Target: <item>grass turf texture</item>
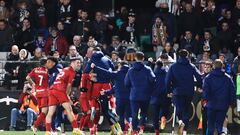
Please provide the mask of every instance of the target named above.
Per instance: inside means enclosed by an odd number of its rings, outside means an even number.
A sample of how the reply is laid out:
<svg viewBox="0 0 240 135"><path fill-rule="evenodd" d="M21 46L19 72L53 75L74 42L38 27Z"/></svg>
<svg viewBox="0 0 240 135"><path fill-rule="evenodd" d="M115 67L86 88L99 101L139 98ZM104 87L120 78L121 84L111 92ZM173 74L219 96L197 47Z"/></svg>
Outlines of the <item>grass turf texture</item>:
<svg viewBox="0 0 240 135"><path fill-rule="evenodd" d="M33 135L33 132L31 131L0 131L0 135ZM99 132L98 135L110 135L110 132ZM154 133L144 133L144 135L154 135ZM162 135L172 135L169 133L159 133ZM45 132L38 132L38 135L44 135ZM66 132L66 135L72 135L72 133L70 132ZM87 131L87 135L89 135L89 134ZM198 135L196 134L191 134L194 135ZM60 135L60 133L57 134Z"/></svg>

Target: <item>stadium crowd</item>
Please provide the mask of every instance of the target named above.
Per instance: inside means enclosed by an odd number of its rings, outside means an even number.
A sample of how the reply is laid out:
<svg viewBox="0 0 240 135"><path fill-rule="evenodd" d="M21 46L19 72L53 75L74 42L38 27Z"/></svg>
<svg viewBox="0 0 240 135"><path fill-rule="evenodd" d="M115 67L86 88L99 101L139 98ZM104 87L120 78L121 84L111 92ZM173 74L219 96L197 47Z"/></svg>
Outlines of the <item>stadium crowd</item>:
<svg viewBox="0 0 240 135"><path fill-rule="evenodd" d="M199 87L198 92L203 92L203 108L212 108L204 111L210 116L214 116L219 113L216 119L221 118L218 122L214 119L208 120L210 124L223 123L223 116L228 106L232 105L236 93L227 98L231 99L231 103L227 102L225 107L220 107L209 99L214 98L209 96L212 87L216 87L216 85L211 86L214 75L223 77L225 82L230 82L223 92L233 91L230 76L234 79L238 93L236 98L240 98L239 82L240 64L240 0L236 0L235 5L216 5L214 0L157 0L155 5L157 12L147 21L143 19L133 9L123 6L114 13L99 9L94 9L91 0L0 0L0 52L9 52L6 60L3 86L7 89L11 89L12 80L17 80L17 90L24 90L18 102L23 104L24 94L32 98L32 106L36 105L35 99L27 89L26 78L34 68L45 65L40 61L46 57L54 63L48 70L49 78L49 84L54 84L57 70L64 67L74 66L73 58L78 58L81 62L81 69L77 71L72 86L76 93L80 87L80 105L85 98L82 93L94 89L100 89L96 95L97 98L112 95L114 92L110 92L111 86L105 86L111 83L115 92L117 113L120 117L119 123L115 116L115 112L103 112L105 117L109 119L112 133L126 130L132 124L133 134L143 133L146 114L143 110L147 110L149 103L159 109L155 111L157 121L154 121L155 134L159 134L158 128L159 124L158 118L160 117L161 129L165 128L168 111L167 107L171 101L169 98L174 98L177 115L180 120L179 125L182 130L181 134L185 134L188 126L188 119L184 115L186 108L192 100L192 85L194 80L190 76L195 76ZM24 106L15 108L11 111L11 130L16 130L16 118L19 114L19 110L26 110L28 117L27 126L30 130L37 113L41 114L37 108L28 109ZM88 108L82 118L86 121L90 119L95 121L99 107L94 99L91 103L90 114ZM97 78L98 86L91 88L81 83L85 81L86 74L90 74L92 78ZM155 84L155 78L157 85L164 84L154 92L161 97L148 95L151 84ZM183 86L187 82L176 83L175 75L183 77L187 76L183 80L189 82L189 86ZM202 87L202 75L207 76L213 65L213 76L208 76ZM131 89L131 93L118 93L117 89ZM141 112L140 129L138 132L138 116L139 108ZM182 94L177 87L184 88L190 90ZM208 126L208 134L211 135L215 127ZM91 128L94 134L97 128L93 121ZM222 125L216 125L218 132L222 134ZM39 116L46 118L53 117L46 113ZM167 109L162 112L161 117L156 113L161 109ZM115 104L110 97L110 105L114 108ZM101 102L101 107L107 109L105 102ZM131 115L131 120L127 120L128 125L124 123L124 119L128 119ZM88 124L84 123L80 128L81 131ZM106 66L107 60L114 64ZM113 70L118 69L116 73L108 70L109 68ZM145 62L149 67L142 65L145 57ZM218 69L223 68L227 75ZM197 68L189 63L195 63ZM181 64L188 65L186 69ZM56 110L62 112L62 107ZM136 72L142 70L141 75ZM130 106L123 106L123 102ZM122 105L123 110L117 107ZM131 114L125 110L131 110ZM146 21L151 23L145 25ZM129 63L133 68L128 67ZM188 71L193 71L192 75ZM102 89L107 90L102 93ZM121 98L129 96L127 99ZM61 127L61 123L56 126ZM165 77L167 81L165 85Z"/></svg>

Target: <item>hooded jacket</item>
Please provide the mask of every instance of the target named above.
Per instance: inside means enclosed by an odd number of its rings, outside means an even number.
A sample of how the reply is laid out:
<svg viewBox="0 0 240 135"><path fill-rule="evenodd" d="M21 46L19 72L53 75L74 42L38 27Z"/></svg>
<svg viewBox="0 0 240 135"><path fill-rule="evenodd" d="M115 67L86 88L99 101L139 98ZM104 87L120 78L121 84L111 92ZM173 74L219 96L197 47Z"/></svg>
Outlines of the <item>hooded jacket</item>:
<svg viewBox="0 0 240 135"><path fill-rule="evenodd" d="M192 97L194 94L194 84L195 86L194 77L195 77L197 81L198 86L201 87L202 85L202 80L201 75L199 71L196 67L195 65L189 63L189 60L186 58L182 58L182 57L178 59L177 62L172 65L169 69L166 79L166 85L168 93L173 93L173 95L177 95L188 96Z"/></svg>
<svg viewBox="0 0 240 135"><path fill-rule="evenodd" d="M217 68L210 72L204 80L203 87L203 96L204 98L207 102L207 108L209 108L219 110L227 110L231 104L232 106L236 100L236 92L235 87L233 81L230 76L225 73L221 68Z"/></svg>
<svg viewBox="0 0 240 135"><path fill-rule="evenodd" d="M166 70L161 67L157 67L154 71L154 73L156 77L156 81L152 94L150 103L153 104L160 104L160 102L164 102L167 97L166 85L165 84L166 74L167 74Z"/></svg>
<svg viewBox="0 0 240 135"><path fill-rule="evenodd" d="M92 69L91 68L91 63L93 63L98 67L111 71L115 70L114 69L114 66L110 59L108 57L104 56L104 54L100 51L98 51L94 53L89 61L88 60L86 67L85 65L84 73L90 73ZM97 75L97 83L109 83L111 81L110 78L111 77L106 76L103 72L99 72Z"/></svg>
<svg viewBox="0 0 240 135"><path fill-rule="evenodd" d="M150 98L152 94L153 87L155 83L155 76L151 68L145 65L141 62L135 62L132 68L130 68L125 78L125 86L130 89L130 100L135 101L145 101L150 100Z"/></svg>
<svg viewBox="0 0 240 135"><path fill-rule="evenodd" d="M129 66L125 65L121 67L119 71L110 72L110 71L104 69L99 67L95 67L94 70L97 74L101 72L103 72L100 74L105 74L105 76L109 76L110 78L114 80L114 85L112 89L110 90L108 90L104 93L108 95L111 94L115 94L116 99L120 99L129 100L130 91L129 89L125 87L124 82L125 77L129 69Z"/></svg>

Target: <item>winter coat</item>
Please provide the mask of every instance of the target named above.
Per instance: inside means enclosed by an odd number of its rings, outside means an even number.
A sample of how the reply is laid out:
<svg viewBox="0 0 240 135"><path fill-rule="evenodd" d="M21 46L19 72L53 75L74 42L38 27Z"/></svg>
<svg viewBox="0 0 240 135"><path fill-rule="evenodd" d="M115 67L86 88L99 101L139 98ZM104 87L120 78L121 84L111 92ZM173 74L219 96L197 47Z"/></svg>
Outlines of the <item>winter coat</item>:
<svg viewBox="0 0 240 135"><path fill-rule="evenodd" d="M167 72L166 83L167 90L169 93L173 92L173 95L189 96L193 96L194 94L194 85L195 87L194 77L196 78L198 86L200 87L202 84L202 80L200 72L196 67L195 65L189 63L189 60L186 58L179 58L176 63L173 64L169 69L168 74Z"/></svg>
<svg viewBox="0 0 240 135"><path fill-rule="evenodd" d="M221 68L217 68L210 72L209 75L204 79L203 88L203 96L204 98L207 102L207 108L215 109L220 110L227 110L231 104L232 105L233 105L236 99L236 92L235 87L233 81L230 76L225 73Z"/></svg>
<svg viewBox="0 0 240 135"><path fill-rule="evenodd" d="M135 62L132 68L130 68L125 78L125 84L126 88L130 88L130 100L135 101L146 101L150 100L151 94L152 96L153 87L155 84L155 76L151 68L145 65L141 62Z"/></svg>

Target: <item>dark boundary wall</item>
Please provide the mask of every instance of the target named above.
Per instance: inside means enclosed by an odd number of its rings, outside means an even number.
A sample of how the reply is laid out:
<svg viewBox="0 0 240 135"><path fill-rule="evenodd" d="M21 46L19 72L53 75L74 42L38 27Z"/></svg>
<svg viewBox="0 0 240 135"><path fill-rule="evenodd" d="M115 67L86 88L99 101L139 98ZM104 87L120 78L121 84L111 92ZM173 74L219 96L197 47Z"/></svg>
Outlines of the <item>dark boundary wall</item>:
<svg viewBox="0 0 240 135"><path fill-rule="evenodd" d="M17 100L19 95L19 91L12 92L10 91L1 91L0 98L0 130L8 130L9 125L10 121L10 113L12 108L16 106ZM190 122L189 133L197 134L201 134L201 130L199 130L197 129L199 120L200 112L199 114L200 108L200 103L199 105L200 95L196 94L194 98L193 103L194 104L196 113L195 113L193 118ZM236 115L236 108L234 108L234 112L231 108L228 113L229 123L230 123L229 126L230 134L233 135L240 135L240 120ZM152 123L151 112L152 112L150 107L149 112L149 116L146 127L146 130L153 132ZM107 121L103 118L102 124L99 126L99 130L109 130L109 126ZM167 132L170 133L172 129L171 127L172 121L170 121L167 125L167 127L165 131L163 132ZM173 109L173 108L171 106L170 111L171 113ZM172 114L169 114L169 118L171 115Z"/></svg>

